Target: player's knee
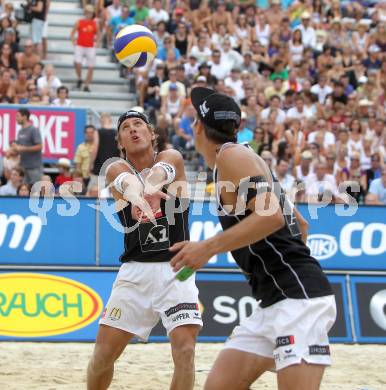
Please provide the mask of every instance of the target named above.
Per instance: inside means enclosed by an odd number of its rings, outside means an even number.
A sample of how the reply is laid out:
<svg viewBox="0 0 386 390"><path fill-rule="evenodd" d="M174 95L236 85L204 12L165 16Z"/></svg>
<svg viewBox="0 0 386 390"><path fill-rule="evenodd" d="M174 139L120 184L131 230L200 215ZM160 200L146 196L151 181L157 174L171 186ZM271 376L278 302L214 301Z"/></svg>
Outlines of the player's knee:
<svg viewBox="0 0 386 390"><path fill-rule="evenodd" d="M102 372L108 369L114 364L115 360L116 360L115 355L111 349L112 348L106 347L100 347L100 346L95 348L93 355L90 361L90 365L91 369L95 372Z"/></svg>
<svg viewBox="0 0 386 390"><path fill-rule="evenodd" d="M175 358L174 360L175 360L176 365L184 365L182 366L192 365L194 361L195 347L194 343L188 342L186 342L174 348L173 354Z"/></svg>

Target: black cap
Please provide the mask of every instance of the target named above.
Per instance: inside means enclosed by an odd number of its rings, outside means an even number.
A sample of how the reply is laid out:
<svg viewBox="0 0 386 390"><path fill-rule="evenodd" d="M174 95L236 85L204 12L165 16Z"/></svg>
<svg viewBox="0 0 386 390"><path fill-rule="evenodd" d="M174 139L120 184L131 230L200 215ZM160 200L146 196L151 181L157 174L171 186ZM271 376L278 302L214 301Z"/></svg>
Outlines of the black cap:
<svg viewBox="0 0 386 390"><path fill-rule="evenodd" d="M238 128L241 118L241 111L234 99L226 95L218 93L211 89L200 87L198 87L191 90L191 97L192 103L196 110L201 121L211 128L221 131L222 129L222 124L231 121L233 121Z"/></svg>
<svg viewBox="0 0 386 390"><path fill-rule="evenodd" d="M206 68L210 69L211 67L211 65L206 62L204 62L200 64L198 68L200 70L204 68Z"/></svg>
<svg viewBox="0 0 386 390"><path fill-rule="evenodd" d="M118 132L121 125L126 119L131 118L138 118L143 120L146 124L150 124L148 117L144 114L139 112L140 111L133 110L129 110L127 111L119 117L117 126Z"/></svg>

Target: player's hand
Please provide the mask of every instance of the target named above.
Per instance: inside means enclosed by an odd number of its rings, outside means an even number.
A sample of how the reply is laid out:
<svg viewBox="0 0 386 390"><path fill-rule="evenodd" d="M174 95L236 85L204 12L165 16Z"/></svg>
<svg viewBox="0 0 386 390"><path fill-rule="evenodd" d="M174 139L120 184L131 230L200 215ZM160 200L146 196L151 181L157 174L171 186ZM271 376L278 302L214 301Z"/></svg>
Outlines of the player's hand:
<svg viewBox="0 0 386 390"><path fill-rule="evenodd" d="M203 267L210 259L214 254L210 250L206 242L199 242L183 241L174 244L174 245L168 249L173 252L177 252L175 256L171 259L170 263L174 271L177 272L182 268L186 266L194 270L197 270Z"/></svg>

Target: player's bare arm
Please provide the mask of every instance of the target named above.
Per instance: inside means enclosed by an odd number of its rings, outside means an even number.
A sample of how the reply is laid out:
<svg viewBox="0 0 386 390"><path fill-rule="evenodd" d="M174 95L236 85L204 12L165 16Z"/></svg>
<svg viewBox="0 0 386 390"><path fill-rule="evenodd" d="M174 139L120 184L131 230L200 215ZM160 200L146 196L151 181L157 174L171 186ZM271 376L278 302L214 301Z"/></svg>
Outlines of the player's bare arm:
<svg viewBox="0 0 386 390"><path fill-rule="evenodd" d="M155 165L151 169L145 181L145 193L151 193L156 190L161 190L163 186L168 186L168 193L174 196L181 197L186 197L187 195L186 174L185 176L184 162L181 153L176 150L169 149L159 153L155 161Z"/></svg>
<svg viewBox="0 0 386 390"><path fill-rule="evenodd" d="M125 160L120 160L111 164L106 171L106 178L107 182L110 186L111 192L116 202L117 212L126 207L128 202L135 206L139 207L140 209L150 217L153 217L149 203L143 198L144 192L144 185L131 170L128 164Z"/></svg>
<svg viewBox="0 0 386 390"><path fill-rule="evenodd" d="M293 210L297 221L298 221L301 233L302 239L302 240L306 245L307 241L308 231L309 225L307 221L304 218L296 207L295 206Z"/></svg>
<svg viewBox="0 0 386 390"><path fill-rule="evenodd" d="M253 198L248 201L247 207L252 213L241 222L229 229L209 239L199 242L183 242L175 244L170 250L179 251L170 262L176 272L184 266L199 270L213 255L223 252L230 251L247 246L268 236L284 226L284 218L277 197L271 192L266 191L258 194ZM252 152L246 152L245 147L241 145L225 149L217 159L217 168L220 181L230 181L236 190L242 181L254 176L265 176L265 172L263 172L256 161ZM236 191L226 193L225 188L221 193L221 197L223 202L229 210L234 209L238 199ZM266 213L269 208L270 212Z"/></svg>

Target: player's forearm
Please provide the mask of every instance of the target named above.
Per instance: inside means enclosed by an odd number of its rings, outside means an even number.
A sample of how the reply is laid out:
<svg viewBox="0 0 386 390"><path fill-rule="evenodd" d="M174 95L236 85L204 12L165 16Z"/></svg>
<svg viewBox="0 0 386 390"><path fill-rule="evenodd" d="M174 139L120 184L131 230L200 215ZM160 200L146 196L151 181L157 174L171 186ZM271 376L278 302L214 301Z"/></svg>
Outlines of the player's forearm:
<svg viewBox="0 0 386 390"><path fill-rule="evenodd" d="M153 167L150 172L146 179L146 183L147 183L155 189L160 190L163 186L167 178L167 176L165 171L162 167L156 166L158 167Z"/></svg>
<svg viewBox="0 0 386 390"><path fill-rule="evenodd" d="M238 249L244 247L261 240L280 229L284 226L284 220L283 215L279 212L269 216L264 216L258 215L254 212L241 222L229 229L207 240L208 248L213 255Z"/></svg>
<svg viewBox="0 0 386 390"><path fill-rule="evenodd" d="M42 145L40 144L32 146L19 146L19 151L23 153L30 153L40 151L42 149Z"/></svg>

